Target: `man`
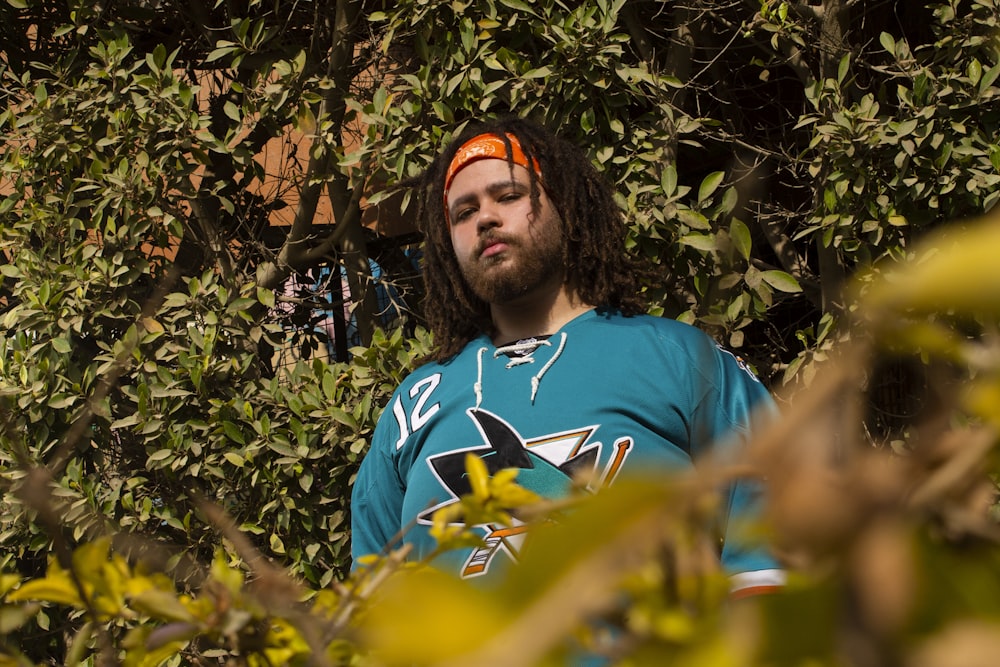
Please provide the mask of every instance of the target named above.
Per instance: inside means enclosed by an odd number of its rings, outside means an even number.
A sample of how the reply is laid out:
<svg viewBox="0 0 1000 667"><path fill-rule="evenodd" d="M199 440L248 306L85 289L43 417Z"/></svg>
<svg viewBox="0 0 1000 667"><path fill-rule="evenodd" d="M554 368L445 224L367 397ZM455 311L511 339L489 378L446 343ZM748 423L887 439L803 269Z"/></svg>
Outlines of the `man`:
<svg viewBox="0 0 1000 667"><path fill-rule="evenodd" d="M684 469L733 432L746 435L752 409L771 400L763 386L731 355L722 351L701 331L673 320L646 316L639 296L641 271L624 251L625 226L611 189L579 149L526 120L507 119L464 131L436 160L416 185L422 198L418 213L425 239L426 317L435 336L431 362L417 369L402 383L384 412L354 486L352 502L353 558L380 551L401 533L419 558L435 548L429 529L434 511L455 501L471 489L465 475L465 457L470 452L482 458L491 474L503 468L519 468L518 483L546 498L566 493L575 475L587 475L596 489L629 470ZM517 526L478 526L483 545L446 554L435 564L465 578L482 577L516 560L523 535ZM720 556L738 591L779 584L782 573L763 550L744 548L728 534ZM736 484L728 495L726 518L736 520L751 512L752 487Z"/></svg>

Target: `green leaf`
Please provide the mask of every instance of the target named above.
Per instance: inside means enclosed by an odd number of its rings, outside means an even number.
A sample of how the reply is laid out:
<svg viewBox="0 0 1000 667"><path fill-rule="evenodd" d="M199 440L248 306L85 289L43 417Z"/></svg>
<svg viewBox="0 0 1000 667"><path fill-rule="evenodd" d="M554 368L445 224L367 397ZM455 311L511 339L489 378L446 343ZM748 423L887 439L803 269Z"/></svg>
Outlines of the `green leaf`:
<svg viewBox="0 0 1000 667"><path fill-rule="evenodd" d="M671 163L664 168L661 174L661 187L665 196L669 198L675 194L677 186L678 176L675 165Z"/></svg>
<svg viewBox="0 0 1000 667"><path fill-rule="evenodd" d="M46 405L51 408L57 410L62 410L73 405L78 400L78 396L70 394L54 394L46 403Z"/></svg>
<svg viewBox="0 0 1000 667"><path fill-rule="evenodd" d="M3 276L11 278L18 279L22 277L22 273L18 267L12 264L4 264L0 266L0 272Z"/></svg>
<svg viewBox="0 0 1000 667"><path fill-rule="evenodd" d="M160 449L150 455L147 459L147 463L150 463L159 461L164 460L173 455L173 451L169 449Z"/></svg>
<svg viewBox="0 0 1000 667"><path fill-rule="evenodd" d="M352 429L357 428L357 422L351 415L341 408L332 405L329 409L329 413L332 418L338 422Z"/></svg>
<svg viewBox="0 0 1000 667"><path fill-rule="evenodd" d="M268 440L265 444L271 450L283 456L290 457L296 459L300 458L294 449L290 446L287 443L275 440Z"/></svg>
<svg viewBox="0 0 1000 667"><path fill-rule="evenodd" d="M239 106L228 100L224 105L223 109L226 116L232 120L238 122L242 122L242 114Z"/></svg>
<svg viewBox="0 0 1000 667"><path fill-rule="evenodd" d="M209 54L206 58L206 62L210 63L220 59L232 53L236 50L236 46L227 42L219 42L219 44L225 46L220 46L209 53Z"/></svg>
<svg viewBox="0 0 1000 667"><path fill-rule="evenodd" d="M680 221L693 229L706 230L712 229L707 218L699 212L688 209L679 209L676 214Z"/></svg>
<svg viewBox="0 0 1000 667"><path fill-rule="evenodd" d="M887 32L882 32L880 35L879 40L884 49L893 56L896 56L896 45L893 36Z"/></svg>
<svg viewBox="0 0 1000 667"><path fill-rule="evenodd" d="M703 202L712 196L721 183L725 175L723 171L717 171L710 174L704 178L699 188L698 195L698 201Z"/></svg>
<svg viewBox="0 0 1000 667"><path fill-rule="evenodd" d="M912 133L917 128L920 123L919 119L911 119L899 123L895 128L896 134L900 137L908 135Z"/></svg>
<svg viewBox="0 0 1000 667"><path fill-rule="evenodd" d="M313 474L306 469L298 478L298 482L303 491L309 492L312 486L314 479Z"/></svg>
<svg viewBox="0 0 1000 667"><path fill-rule="evenodd" d="M525 72L521 75L522 78L527 79L544 78L551 77L553 73L552 69L546 65L541 67L532 69Z"/></svg>
<svg viewBox="0 0 1000 667"><path fill-rule="evenodd" d="M751 255L752 247L752 240L750 232L746 224L735 218L730 225L730 235L737 250L745 260L749 260Z"/></svg>
<svg viewBox="0 0 1000 667"><path fill-rule="evenodd" d="M973 85L978 84L981 80L983 73L983 68L978 59L973 58L973 59L966 68L966 73Z"/></svg>
<svg viewBox="0 0 1000 667"><path fill-rule="evenodd" d="M275 294L273 290L266 289L261 287L257 287L256 292L258 301L264 306L269 308L273 308L275 304Z"/></svg>
<svg viewBox="0 0 1000 667"><path fill-rule="evenodd" d="M248 309L257 303L257 301L253 299L244 297L235 299L227 306L226 310L227 314L237 313Z"/></svg>
<svg viewBox="0 0 1000 667"><path fill-rule="evenodd" d="M337 392L337 380L333 373L324 373L322 380L322 386L324 397L330 400L335 399Z"/></svg>
<svg viewBox="0 0 1000 667"><path fill-rule="evenodd" d="M734 187L728 187L723 196L722 201L718 209L720 214L729 214L734 210L739 199L739 195L737 189Z"/></svg>
<svg viewBox="0 0 1000 667"><path fill-rule="evenodd" d="M837 81L842 84L844 81L850 69L852 54L848 53L841 58L839 63Z"/></svg>
<svg viewBox="0 0 1000 667"><path fill-rule="evenodd" d="M770 270L761 272L762 280L775 289L782 292L789 293L797 293L803 291L797 280L791 275L786 272L778 270Z"/></svg>
<svg viewBox="0 0 1000 667"><path fill-rule="evenodd" d="M537 16L536 12L534 12L530 4L521 0L500 0L500 3L512 9L522 12Z"/></svg>
<svg viewBox="0 0 1000 667"><path fill-rule="evenodd" d="M246 443L245 438L241 430L237 425L230 421L223 421L223 430L228 438L241 445L245 445Z"/></svg>
<svg viewBox="0 0 1000 667"><path fill-rule="evenodd" d="M716 238L712 235L696 234L688 234L679 239L681 244L701 251L710 252L715 250L717 246Z"/></svg>
<svg viewBox="0 0 1000 667"><path fill-rule="evenodd" d="M994 84L1000 74L1000 62L998 64L989 69L979 81L979 92L981 96L986 90Z"/></svg>
<svg viewBox="0 0 1000 667"><path fill-rule="evenodd" d="M228 452L228 451L223 454L224 458L236 467L243 468L246 462L246 460L241 456L233 452Z"/></svg>

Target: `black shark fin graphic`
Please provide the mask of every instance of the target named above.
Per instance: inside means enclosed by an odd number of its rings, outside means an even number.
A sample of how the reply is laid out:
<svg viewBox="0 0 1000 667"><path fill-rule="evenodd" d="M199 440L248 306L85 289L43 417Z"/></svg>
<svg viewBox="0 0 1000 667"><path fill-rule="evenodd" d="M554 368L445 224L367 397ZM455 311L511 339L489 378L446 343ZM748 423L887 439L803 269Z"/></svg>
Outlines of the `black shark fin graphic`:
<svg viewBox="0 0 1000 667"><path fill-rule="evenodd" d="M592 447L569 459L559 466L559 470L573 479L578 473L592 474L596 468L598 460L599 451L596 447Z"/></svg>
<svg viewBox="0 0 1000 667"><path fill-rule="evenodd" d="M485 411L474 409L469 412L479 425L485 436L486 441L494 451L482 457L491 475L505 468L532 469L534 465L524 446L522 439L509 425L490 413Z"/></svg>

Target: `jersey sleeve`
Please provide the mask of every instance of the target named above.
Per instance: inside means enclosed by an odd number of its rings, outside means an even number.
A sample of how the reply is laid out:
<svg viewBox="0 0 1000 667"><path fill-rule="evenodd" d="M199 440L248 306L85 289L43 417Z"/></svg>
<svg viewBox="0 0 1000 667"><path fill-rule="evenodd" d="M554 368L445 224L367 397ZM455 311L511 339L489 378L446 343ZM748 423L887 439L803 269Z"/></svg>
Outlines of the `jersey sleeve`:
<svg viewBox="0 0 1000 667"><path fill-rule="evenodd" d="M699 405L696 426L703 447L709 447L714 458L724 460L738 458L752 433L754 425L775 417L777 409L769 392L742 360L720 347L715 347L714 363L706 366L715 369L709 383L710 388ZM722 537L721 565L730 577L732 593L738 597L761 592L784 584L785 573L770 551L762 529L763 493L766 480L759 478L743 478L736 481L725 490L724 514L720 530Z"/></svg>
<svg viewBox="0 0 1000 667"><path fill-rule="evenodd" d="M398 536L402 528L401 521L404 492L404 486L392 455L396 438L396 428L387 410L380 419L374 432L371 445L362 462L352 490L351 505L351 539L352 569L358 568L360 557L379 553Z"/></svg>

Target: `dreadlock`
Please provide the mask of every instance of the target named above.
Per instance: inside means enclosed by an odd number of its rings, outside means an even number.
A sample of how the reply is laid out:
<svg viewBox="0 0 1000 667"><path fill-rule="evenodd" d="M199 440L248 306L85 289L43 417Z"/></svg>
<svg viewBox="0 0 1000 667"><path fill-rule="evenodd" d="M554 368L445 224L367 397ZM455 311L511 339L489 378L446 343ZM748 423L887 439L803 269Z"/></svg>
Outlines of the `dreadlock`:
<svg viewBox="0 0 1000 667"><path fill-rule="evenodd" d="M492 335L494 331L489 304L476 296L465 282L453 249L443 206L445 174L457 150L472 137L486 133L495 134L508 143L507 132L517 138L528 161L538 160L546 193L561 217L563 239L562 256L568 283L585 303L634 315L646 309L640 295L641 283L645 270L625 251L624 240L626 231L623 214L616 204L611 186L596 170L581 149L537 124L520 118L505 118L465 128L421 175L402 185L413 187L417 198L417 224L425 239L423 267L426 295L423 312L436 338L429 359L443 361L457 354L470 340L483 333ZM538 207L539 177L529 168L532 203Z"/></svg>

